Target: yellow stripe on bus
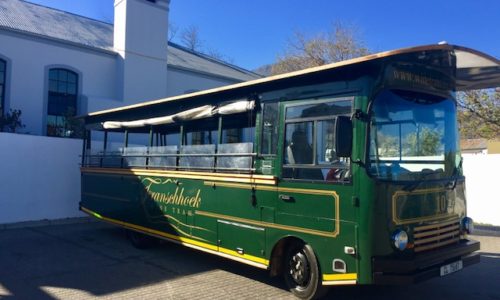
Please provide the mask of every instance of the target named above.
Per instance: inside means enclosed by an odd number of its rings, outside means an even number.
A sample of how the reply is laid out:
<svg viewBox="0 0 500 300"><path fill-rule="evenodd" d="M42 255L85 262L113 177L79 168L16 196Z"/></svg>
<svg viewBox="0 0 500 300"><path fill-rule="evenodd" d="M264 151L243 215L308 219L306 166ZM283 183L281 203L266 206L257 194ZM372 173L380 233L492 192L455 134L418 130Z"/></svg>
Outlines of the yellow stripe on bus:
<svg viewBox="0 0 500 300"><path fill-rule="evenodd" d="M135 230L148 233L165 238L189 247L196 246L192 248L218 255L245 263L261 268L266 269L269 265L269 261L265 259L246 254L239 254L238 252L220 247L210 244L170 234L160 231L129 223L106 217L103 216L91 210L81 206L81 210L90 215L102 220Z"/></svg>
<svg viewBox="0 0 500 300"><path fill-rule="evenodd" d="M357 273L347 273L345 274L323 274L323 281L328 281L347 280L357 280Z"/></svg>

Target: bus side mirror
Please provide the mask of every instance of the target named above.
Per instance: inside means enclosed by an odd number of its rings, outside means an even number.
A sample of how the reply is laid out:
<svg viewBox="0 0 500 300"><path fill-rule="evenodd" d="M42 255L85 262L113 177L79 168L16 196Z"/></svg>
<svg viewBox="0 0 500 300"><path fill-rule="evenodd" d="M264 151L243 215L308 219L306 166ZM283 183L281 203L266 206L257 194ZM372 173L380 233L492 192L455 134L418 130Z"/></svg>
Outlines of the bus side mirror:
<svg viewBox="0 0 500 300"><path fill-rule="evenodd" d="M351 157L352 150L353 128L352 122L350 117L344 116L340 116L336 118L335 127L335 148L337 157Z"/></svg>

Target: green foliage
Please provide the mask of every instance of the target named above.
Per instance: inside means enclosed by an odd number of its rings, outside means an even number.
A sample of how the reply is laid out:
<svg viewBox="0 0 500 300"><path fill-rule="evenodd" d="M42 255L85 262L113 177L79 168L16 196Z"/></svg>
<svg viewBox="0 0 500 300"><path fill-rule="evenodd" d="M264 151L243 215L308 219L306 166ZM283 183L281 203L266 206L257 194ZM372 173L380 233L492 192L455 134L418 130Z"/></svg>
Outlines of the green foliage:
<svg viewBox="0 0 500 300"><path fill-rule="evenodd" d="M417 134L416 132L406 135L403 139L401 144L402 148L401 151L402 156L434 156L439 154L441 142L442 132L433 130L431 128L425 127ZM377 137L379 155L383 157L399 157L399 140L397 136L385 135L378 132Z"/></svg>
<svg viewBox="0 0 500 300"><path fill-rule="evenodd" d="M16 133L17 130L25 127L21 120L21 116L22 114L21 110L12 110L11 108L10 112L9 112L2 116L0 116L0 131L4 131L9 132Z"/></svg>
<svg viewBox="0 0 500 300"><path fill-rule="evenodd" d="M273 75L300 70L307 68L314 67L345 60L369 54L369 50L364 46L364 42L359 38L355 27L338 22L334 24L329 32L324 33L320 33L313 37L309 38L300 32L296 32L294 37L290 40L287 48L284 54L278 57L277 61L272 67L271 72Z"/></svg>
<svg viewBox="0 0 500 300"><path fill-rule="evenodd" d="M458 118L461 137L467 139L477 138L496 139L500 138L500 91L498 88L496 91L490 90L477 90L462 92L457 95L458 111Z"/></svg>
<svg viewBox="0 0 500 300"><path fill-rule="evenodd" d="M441 144L440 140L444 133L438 131L432 130L428 127L424 127L421 131L417 137L417 133L412 133L405 137L403 144L403 148L404 150L403 155L408 156L431 156L438 155L439 149L440 144Z"/></svg>
<svg viewBox="0 0 500 300"><path fill-rule="evenodd" d="M82 119L76 119L75 116L76 112L71 108L69 108L64 115L65 123L65 133L66 131L68 133L67 137L74 138L83 138L85 130L84 127L84 123Z"/></svg>
<svg viewBox="0 0 500 300"><path fill-rule="evenodd" d="M398 157L399 155L399 141L397 137L390 135L386 135L378 132L377 137L379 155L383 157Z"/></svg>

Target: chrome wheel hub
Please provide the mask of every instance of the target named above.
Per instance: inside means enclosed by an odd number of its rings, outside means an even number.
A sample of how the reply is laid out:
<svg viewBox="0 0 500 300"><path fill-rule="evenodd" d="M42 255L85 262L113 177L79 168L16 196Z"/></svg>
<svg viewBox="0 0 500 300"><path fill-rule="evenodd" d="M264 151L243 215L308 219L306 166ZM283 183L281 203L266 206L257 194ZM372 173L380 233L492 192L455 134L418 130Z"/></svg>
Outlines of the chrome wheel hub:
<svg viewBox="0 0 500 300"><path fill-rule="evenodd" d="M304 286L308 283L309 277L309 267L308 262L306 256L302 253L299 252L294 255L291 259L289 263L289 274L298 285Z"/></svg>

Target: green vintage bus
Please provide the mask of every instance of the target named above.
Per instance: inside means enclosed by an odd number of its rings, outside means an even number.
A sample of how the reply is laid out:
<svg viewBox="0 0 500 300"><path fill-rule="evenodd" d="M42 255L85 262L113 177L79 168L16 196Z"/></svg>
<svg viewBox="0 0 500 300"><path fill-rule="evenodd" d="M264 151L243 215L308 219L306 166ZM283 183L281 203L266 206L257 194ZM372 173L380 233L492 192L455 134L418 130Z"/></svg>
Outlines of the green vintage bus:
<svg viewBox="0 0 500 300"><path fill-rule="evenodd" d="M204 91L92 113L84 116L86 131L82 160L82 191L80 209L93 217L127 228L131 242L140 247L148 245L155 237L269 270L272 275L282 274L290 290L298 297L307 299L320 296L326 286L337 285L409 283L449 274L479 261L479 243L467 238L472 229L472 220L466 216L465 187L457 126L456 91L500 86L500 62L495 58L464 47L441 44L390 51L305 70Z"/></svg>

